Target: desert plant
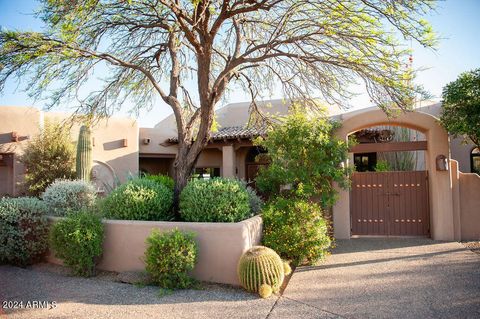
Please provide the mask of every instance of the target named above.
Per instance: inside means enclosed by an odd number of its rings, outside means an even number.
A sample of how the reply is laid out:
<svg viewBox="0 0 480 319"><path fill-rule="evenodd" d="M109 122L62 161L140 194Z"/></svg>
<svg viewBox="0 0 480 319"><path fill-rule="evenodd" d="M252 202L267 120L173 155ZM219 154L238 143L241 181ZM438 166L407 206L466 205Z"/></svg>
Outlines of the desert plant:
<svg viewBox="0 0 480 319"><path fill-rule="evenodd" d="M48 186L44 193L43 192L42 197L49 210L49 214L60 216L65 216L70 211L77 211L91 207L95 204L96 196L96 190L94 185L84 180L56 180L55 182Z"/></svg>
<svg viewBox="0 0 480 319"><path fill-rule="evenodd" d="M174 189L174 180L170 176L164 175L160 175L162 174L157 175L145 174L143 177L143 178L154 181L161 184L165 186L173 191Z"/></svg>
<svg viewBox="0 0 480 319"><path fill-rule="evenodd" d="M71 268L74 274L87 277L95 274L95 268L98 257L102 254L102 247L104 232L104 227L99 216L89 211L81 211L69 215L65 218L58 221L52 226L50 233L50 243L56 257L62 259L65 265Z"/></svg>
<svg viewBox="0 0 480 319"><path fill-rule="evenodd" d="M254 246L245 252L241 257L239 261L237 271L239 280L241 284L247 291L254 292L259 292L261 296L265 298L269 296L269 290L265 287L262 288L263 285L267 285L271 288L270 292L278 292L279 289L283 282L285 274L285 269L283 261L275 251L267 247L261 246Z"/></svg>
<svg viewBox="0 0 480 319"><path fill-rule="evenodd" d="M390 171L391 169L389 163L385 160L378 160L375 166L375 171L378 172L383 172Z"/></svg>
<svg viewBox="0 0 480 319"><path fill-rule="evenodd" d="M191 222L237 222L245 219L250 216L250 206L248 193L244 185L239 181L233 179L219 178L207 179L209 180L197 179L191 180L184 189L180 196L180 214L183 220Z"/></svg>
<svg viewBox="0 0 480 319"><path fill-rule="evenodd" d="M40 260L44 254L48 246L48 222L45 216L45 206L43 202L36 198L22 197L24 198L4 198L0 199L0 263L7 263L19 266L25 266Z"/></svg>
<svg viewBox="0 0 480 319"><path fill-rule="evenodd" d="M76 173L77 179L86 181L90 181L90 177L92 166L92 144L91 131L89 127L84 125L80 128L78 140L77 144L76 165Z"/></svg>
<svg viewBox="0 0 480 319"><path fill-rule="evenodd" d="M272 295L273 291L272 287L270 285L266 284L262 284L259 289L259 293L260 297L261 297L265 299L269 298Z"/></svg>
<svg viewBox="0 0 480 319"><path fill-rule="evenodd" d="M300 199L290 199L279 197L268 204L262 212L263 224L263 244L273 249L280 254L282 258L292 260L296 265L305 262L311 264L323 258L331 244L331 240L328 233L327 221L323 218L321 207L315 203Z"/></svg>
<svg viewBox="0 0 480 319"><path fill-rule="evenodd" d="M172 210L173 196L173 191L162 184L147 179L137 178L131 180L112 191L100 204L100 209L105 217L114 219L133 220L160 220L158 221L172 220L173 216Z"/></svg>
<svg viewBox="0 0 480 319"><path fill-rule="evenodd" d="M23 155L20 157L20 161L25 165L26 171L24 185L28 193L34 196L38 196L52 183L57 179L62 178L69 179L74 177L74 163L75 159L74 154L74 146L70 139L70 134L68 128L57 123L46 122L39 135L33 138L28 144Z"/></svg>
<svg viewBox="0 0 480 319"><path fill-rule="evenodd" d="M194 239L196 234L189 232L183 232L177 229L168 232L160 233L155 229L147 239L147 248L145 254L146 271L150 274L152 281L163 288L172 289L183 289L191 287L195 284L195 280L188 273L194 269L198 256L198 246Z"/></svg>

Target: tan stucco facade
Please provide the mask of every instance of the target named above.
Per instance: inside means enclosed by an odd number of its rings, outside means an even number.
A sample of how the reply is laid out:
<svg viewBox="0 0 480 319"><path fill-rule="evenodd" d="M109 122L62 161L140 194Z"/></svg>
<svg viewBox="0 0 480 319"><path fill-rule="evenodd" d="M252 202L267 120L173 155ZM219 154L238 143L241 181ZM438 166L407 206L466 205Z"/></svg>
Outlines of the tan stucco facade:
<svg viewBox="0 0 480 319"><path fill-rule="evenodd" d="M175 222L128 221L114 220L104 220L105 232L102 257L98 265L99 269L118 272L129 271L145 271L145 264L143 260L146 244L146 239L154 229L163 232L177 228L184 231L190 231L196 234L195 240L197 241L199 250L198 261L192 274L198 280L228 284L239 285L237 274L237 263L243 253L253 246L260 244L262 229L262 220L258 215L249 219L236 223L197 223ZM62 263L51 254L47 257L50 263ZM51 222L60 219L57 217L49 217Z"/></svg>
<svg viewBox="0 0 480 319"><path fill-rule="evenodd" d="M14 107L4 106L0 108L0 154L9 154L13 160L7 166L0 166L0 196L4 194L12 196L18 195L21 191L20 184L24 176L24 165L19 161L19 157L23 154L25 148L31 138L39 133L42 113L35 108L25 107ZM17 135L16 142L12 135Z"/></svg>
<svg viewBox="0 0 480 319"><path fill-rule="evenodd" d="M451 164L452 187L453 201L454 222L455 232L455 240L480 240L480 176L477 174L460 172L458 168L458 162L452 159Z"/></svg>
<svg viewBox="0 0 480 319"><path fill-rule="evenodd" d="M116 181L124 182L130 175L138 175L139 147L139 135L138 126L135 120L123 118L112 118L105 120L101 120L92 127L93 146L92 155L94 162L93 170L94 178L100 191L109 189L115 185ZM63 123L71 127L71 139L73 143L77 141L80 124L68 122L70 115L65 113L44 112L30 107L16 107L0 106L0 154L13 154L14 160L13 167L0 166L0 195L19 196L22 192L21 184L24 177L24 168L19 159L28 143L32 138L40 133L42 127L46 121ZM12 139L13 132L17 137L17 142Z"/></svg>

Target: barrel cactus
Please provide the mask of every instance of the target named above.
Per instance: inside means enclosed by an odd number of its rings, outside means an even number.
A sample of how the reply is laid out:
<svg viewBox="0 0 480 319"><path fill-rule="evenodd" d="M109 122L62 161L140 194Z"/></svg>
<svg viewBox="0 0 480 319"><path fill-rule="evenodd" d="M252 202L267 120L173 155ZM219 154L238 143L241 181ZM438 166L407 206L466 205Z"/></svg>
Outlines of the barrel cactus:
<svg viewBox="0 0 480 319"><path fill-rule="evenodd" d="M84 125L80 129L77 147L76 166L76 173L78 179L86 181L90 181L90 174L92 167L92 153L91 132L89 127Z"/></svg>
<svg viewBox="0 0 480 319"><path fill-rule="evenodd" d="M237 272L238 272L239 280L242 286L248 291L260 293L263 298L266 298L270 294L268 288L264 286L266 285L270 286L273 292L277 292L282 284L285 276L285 267L283 262L279 255L273 250L267 247L261 246L254 246L243 254L239 261Z"/></svg>

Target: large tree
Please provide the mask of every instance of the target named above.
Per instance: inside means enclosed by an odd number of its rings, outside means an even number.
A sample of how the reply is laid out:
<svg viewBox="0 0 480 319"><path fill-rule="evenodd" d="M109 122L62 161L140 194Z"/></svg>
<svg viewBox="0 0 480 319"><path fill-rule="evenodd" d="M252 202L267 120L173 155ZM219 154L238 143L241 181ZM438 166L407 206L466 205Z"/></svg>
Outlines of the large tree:
<svg viewBox="0 0 480 319"><path fill-rule="evenodd" d="M178 155L175 162L176 195L184 187L202 149L208 141L217 102L225 95L227 88L241 88L250 93L253 103L258 95L269 90L282 89L287 98L302 100L304 104L314 106L312 96L321 97L329 102L345 102L350 96L348 89L350 84L363 83L373 102L386 109L388 105L406 109L412 97L411 72L404 65L408 51L400 39L413 39L426 46L431 46L435 40L430 25L421 17L431 9L434 1L428 0L391 1L379 0L163 0L42 0L38 15L46 24L45 32L26 32L2 30L0 34L0 90L10 76L30 76L28 90L36 97L51 97L50 107L69 100L78 101L78 111L109 116L128 99L139 109L148 107L156 95L171 107L175 115L178 133ZM81 94L96 70L105 74L97 91Z"/></svg>
<svg viewBox="0 0 480 319"><path fill-rule="evenodd" d="M441 121L443 126L453 135L467 137L480 149L480 68L469 72L462 73L455 81L449 83L443 88L442 97L443 98L442 105Z"/></svg>

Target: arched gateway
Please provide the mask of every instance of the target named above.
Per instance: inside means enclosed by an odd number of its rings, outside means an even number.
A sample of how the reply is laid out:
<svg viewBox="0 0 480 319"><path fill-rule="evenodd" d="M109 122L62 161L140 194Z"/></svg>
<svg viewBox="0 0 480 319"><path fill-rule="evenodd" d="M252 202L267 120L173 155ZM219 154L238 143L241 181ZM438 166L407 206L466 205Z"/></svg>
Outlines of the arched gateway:
<svg viewBox="0 0 480 319"><path fill-rule="evenodd" d="M424 180L428 175L428 188L421 189L423 185L419 182L414 185L424 192L419 205L419 197L404 196L401 200L417 202L409 207L424 207L427 213L423 215L430 220L421 221L425 228L401 234L393 230L395 225L387 227L379 233L364 231L360 234L367 235L428 235L437 240L454 240L454 224L452 182L449 170L450 162L449 137L445 129L440 126L437 118L423 112L410 112L404 113L394 118L388 118L384 112L377 108L370 108L355 112L344 114L341 119L342 125L336 133L337 137L347 140L349 135L365 128L384 125L393 126L401 126L419 131L425 135L426 141L422 143L394 143L387 146L392 150L425 150L425 169ZM339 189L339 199L333 209L333 218L335 238L350 238L354 229L355 224L359 219L352 220L351 214L358 202L352 201L351 195L353 191ZM411 181L422 178L422 174L415 172L408 172L409 187ZM401 197L405 194L400 190L394 194ZM393 223L402 221L390 219L385 221ZM352 156L346 165L353 165ZM447 164L442 167L442 159L446 160ZM386 188L383 192L389 192ZM391 178L396 178L393 174Z"/></svg>

